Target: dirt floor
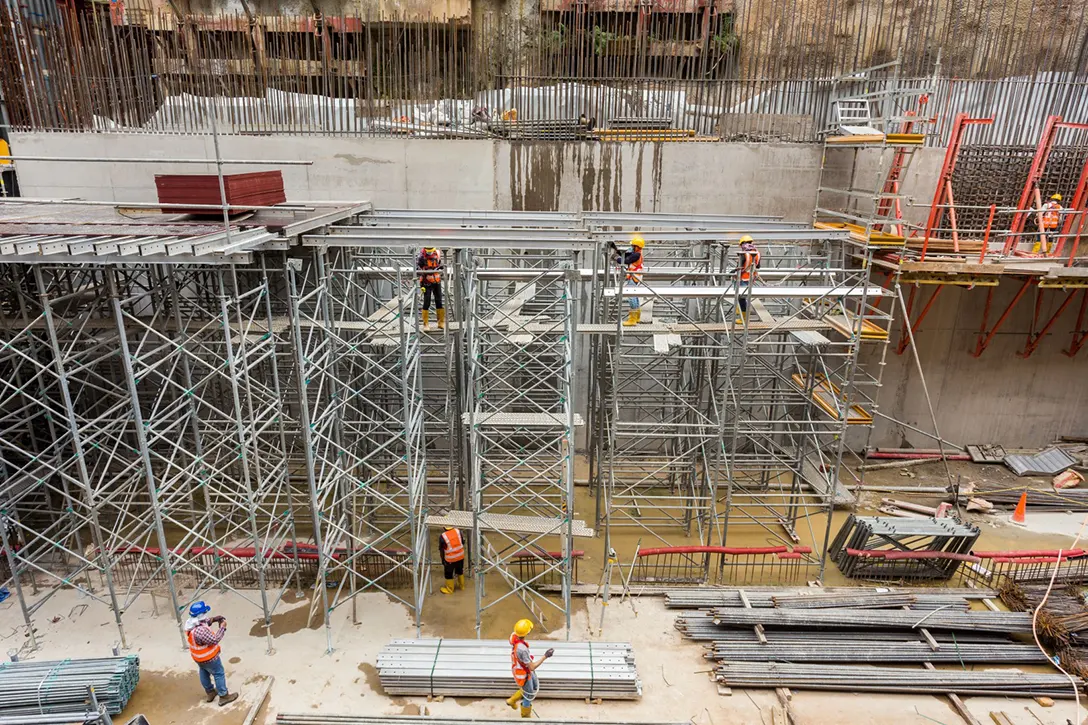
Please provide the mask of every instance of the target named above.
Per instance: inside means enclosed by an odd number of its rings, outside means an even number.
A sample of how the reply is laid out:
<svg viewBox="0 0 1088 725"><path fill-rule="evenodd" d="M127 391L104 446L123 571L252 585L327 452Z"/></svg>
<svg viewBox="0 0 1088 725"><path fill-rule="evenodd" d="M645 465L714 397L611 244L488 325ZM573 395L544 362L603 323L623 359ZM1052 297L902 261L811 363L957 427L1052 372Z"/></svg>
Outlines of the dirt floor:
<svg viewBox="0 0 1088 725"><path fill-rule="evenodd" d="M196 672L169 609L144 594L130 603L123 618L129 651L141 657L142 680L120 723L140 712L154 725L240 725L268 675L276 677L270 696L256 723L274 723L276 712L313 712L371 714L430 714L457 717L516 718L501 700L455 699L429 703L419 698L390 698L381 693L375 664L379 650L391 639L416 637L417 627L406 608L383 593L359 595L353 624L350 605L333 611L329 633L318 616L311 618L311 592L289 592L277 609L269 635L265 633L256 604L232 594L206 596L216 612L227 616L230 628L222 650L230 686L243 697L227 709L204 703ZM697 725L772 724L771 708L778 703L773 692L734 690L732 696L721 696L707 672L711 667L698 644L683 640L673 626L676 613L666 610L661 599L646 598L609 606L602 635L597 635L602 606L596 601L577 597L571 613L571 639L631 640L643 685L642 701L592 705L574 701L538 700L536 714L549 719L678 722L691 721ZM0 650L21 650L24 660L107 655L119 638L111 613L103 604L67 590L59 592L35 614L41 650L29 653L18 605L13 597L0 604ZM940 723L956 725L962 722L943 697L795 692L792 704L799 722L806 725ZM970 515L982 528L979 548L1028 548L1069 546L1085 515L1029 512L1027 529L1007 524L1007 514ZM965 698L968 707L980 722L991 723L990 712L1004 712L1015 725L1065 725L1082 721L1088 713L1088 699L1081 710L1069 700L1047 709L1028 699ZM432 589L423 609L422 636L474 637L474 595L471 579L468 590L448 597ZM948 481L940 463L910 469L916 477L907 479L895 469L866 477L866 483L934 487ZM486 614L482 627L484 637L505 637L524 609L512 596ZM597 583L602 564L603 542L598 538L576 543L587 552L580 569L581 581ZM865 493L859 509L871 513L882 495L935 504L939 494ZM612 538L622 560L628 560L643 532L632 530ZM1003 478L1005 469L955 464L952 475ZM805 525L802 539L822 540L826 518ZM563 639L563 612L553 611L548 619L559 628L543 637ZM758 528L750 534L738 533L745 543L766 540L770 534ZM591 501L580 491L580 517L592 521ZM824 584L845 583L833 565L829 565ZM832 535L847 513L837 511L831 526ZM336 649L326 651L330 637Z"/></svg>

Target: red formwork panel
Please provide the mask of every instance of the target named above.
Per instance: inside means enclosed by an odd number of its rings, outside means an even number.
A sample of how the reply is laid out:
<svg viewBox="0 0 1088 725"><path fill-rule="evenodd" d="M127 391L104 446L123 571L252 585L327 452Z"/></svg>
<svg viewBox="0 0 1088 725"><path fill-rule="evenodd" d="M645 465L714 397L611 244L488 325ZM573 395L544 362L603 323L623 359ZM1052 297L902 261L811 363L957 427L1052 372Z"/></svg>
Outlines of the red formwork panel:
<svg viewBox="0 0 1088 725"><path fill-rule="evenodd" d="M272 206L286 201L282 175L280 170L223 175L224 188L227 204L232 207ZM193 175L156 175L155 180L159 202L165 204L222 205L218 176L209 174ZM170 213L185 213L203 215L221 215L221 209L210 209L171 207L163 210ZM231 214L246 212L246 208L230 209Z"/></svg>

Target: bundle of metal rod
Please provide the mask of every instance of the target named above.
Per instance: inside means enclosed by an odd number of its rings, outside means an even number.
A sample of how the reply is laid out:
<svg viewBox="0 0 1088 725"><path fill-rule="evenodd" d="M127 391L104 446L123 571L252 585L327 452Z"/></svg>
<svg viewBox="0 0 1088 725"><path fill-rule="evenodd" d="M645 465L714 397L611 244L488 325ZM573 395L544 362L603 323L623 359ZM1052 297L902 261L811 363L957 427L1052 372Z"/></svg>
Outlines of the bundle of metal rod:
<svg viewBox="0 0 1088 725"><path fill-rule="evenodd" d="M845 640L863 640L874 643L897 643L922 641L923 635L917 630L858 630L816 631L794 630L765 630L763 634L767 642L783 646L794 645L805 647L825 643L834 643ZM753 629L727 629L716 626L708 616L695 615L691 617L679 617L676 626L687 639L715 642L760 642L759 636ZM952 649L958 644L973 644L1003 645L1014 643L1009 637L991 633L955 632L934 631L929 634L939 645L947 645Z"/></svg>
<svg viewBox="0 0 1088 725"><path fill-rule="evenodd" d="M5 663L0 665L0 716L6 717L87 711L88 686L92 686L99 703L110 714L119 714L128 702L139 680L139 659L137 655L96 659L77 659L58 661Z"/></svg>
<svg viewBox="0 0 1088 725"><path fill-rule="evenodd" d="M721 663L716 670L716 680L731 687L778 688L864 692L883 692L913 694L941 694L954 693L963 695L1070 698L1074 696L1074 686L1081 688L1085 682L1075 677L1073 683L1062 674L1033 674L1010 670L983 671L945 670L921 670L887 667L861 666L843 666L829 667L817 664L755 663Z"/></svg>
<svg viewBox="0 0 1088 725"><path fill-rule="evenodd" d="M820 640L806 644L795 642L771 642L764 644L757 642L716 642L706 658L721 661L829 663L980 663L995 664L1048 663L1047 656L1034 644L955 643L934 650L924 641L876 643L865 639L838 640Z"/></svg>
<svg viewBox="0 0 1088 725"><path fill-rule="evenodd" d="M417 640L394 640L381 651L377 664L383 689L388 695L506 697L516 688L510 670L510 644L503 640L474 640L421 639ZM631 643L603 642L563 642L541 641L536 645L539 650L554 648L556 654L539 671L542 697L576 699L590 698L613 699L638 699L641 695L641 685L635 667Z"/></svg>
<svg viewBox="0 0 1088 725"><path fill-rule="evenodd" d="M1027 493L1026 505L1030 508L1046 510L1088 511L1088 490L1076 489L1070 489L1054 490L1050 488L1042 489L1027 489L1020 487L1003 488L999 489L993 488L977 487L971 495L982 498L998 506L1012 508L1017 504L1022 493Z"/></svg>
<svg viewBox="0 0 1088 725"><path fill-rule="evenodd" d="M960 522L954 518L906 519L891 517L868 517L851 515L838 532L827 552L845 576L856 578L885 579L949 579L963 560L970 558L970 551L980 533L978 527Z"/></svg>
<svg viewBox="0 0 1088 725"><path fill-rule="evenodd" d="M375 716L311 713L279 713L276 719L277 725L492 725L509 725L510 719L472 718L461 719L436 716ZM615 725L615 722L538 719L534 725L566 725L575 721L580 725ZM660 722L636 722L624 721L628 725L683 725L682 723Z"/></svg>
<svg viewBox="0 0 1088 725"><path fill-rule="evenodd" d="M887 609L900 609L906 606L920 610L956 608L966 611L970 605L965 598L940 594L913 594L893 592L869 592L850 594L776 594L765 592L745 593L752 608L829 609L842 608ZM738 591L679 591L666 593L666 607L686 610L719 607L745 607Z"/></svg>
<svg viewBox="0 0 1088 725"><path fill-rule="evenodd" d="M959 612L947 610L935 610L927 613L895 610L816 610L715 608L711 610L713 622L718 625L752 627L759 624L769 627L831 629L861 629L866 628L889 629L915 629L921 627L944 630L1008 633L1026 633L1031 631L1031 614L1018 612L984 611Z"/></svg>

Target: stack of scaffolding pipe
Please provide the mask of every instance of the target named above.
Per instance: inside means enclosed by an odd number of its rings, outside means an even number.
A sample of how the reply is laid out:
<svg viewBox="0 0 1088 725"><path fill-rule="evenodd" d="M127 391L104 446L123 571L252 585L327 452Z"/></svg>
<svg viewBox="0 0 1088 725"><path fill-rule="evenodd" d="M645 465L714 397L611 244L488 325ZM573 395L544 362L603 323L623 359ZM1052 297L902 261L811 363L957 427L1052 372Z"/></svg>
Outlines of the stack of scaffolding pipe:
<svg viewBox="0 0 1088 725"><path fill-rule="evenodd" d="M766 627L790 628L794 627L824 629L915 629L922 627L931 630L945 630L1004 633L1031 633L1031 613L1014 612L933 610L929 612L848 609L830 610L750 609L716 608L711 611L713 623L721 626L752 627L760 623Z"/></svg>
<svg viewBox="0 0 1088 725"><path fill-rule="evenodd" d="M475 717L464 719L449 718L438 716L375 716L308 713L279 713L276 719L277 725L495 725L509 725L509 718L503 719L479 718ZM569 725L573 723L580 725L617 725L613 722L534 719L534 725ZM625 721L626 725L688 725L685 723L655 722L633 722Z"/></svg>
<svg viewBox="0 0 1088 725"><path fill-rule="evenodd" d="M723 661L824 663L930 663L1047 664L1049 658L1034 644L951 643L934 650L924 641L892 642L860 640L826 640L807 643L769 641L767 645L756 642L715 642L712 651L705 656L709 659Z"/></svg>
<svg viewBox="0 0 1088 725"><path fill-rule="evenodd" d="M770 628L765 630L765 635L769 641L779 643L837 642L844 639L863 640L874 642L907 642L920 641L921 635L919 629L904 628L896 630L885 630L866 628L851 629L847 628L828 631L797 629L777 629ZM759 641L752 628L728 628L714 624L713 617L704 612L694 612L679 616L674 624L687 639L703 641ZM936 641L953 645L957 643L981 643L1006 644L1012 641L1005 635L994 633L958 631L951 633L934 630L930 634Z"/></svg>
<svg viewBox="0 0 1088 725"><path fill-rule="evenodd" d="M139 679L139 657L132 655L97 659L77 659L60 661L0 663L0 716L9 717L89 711L87 686L92 686L99 703L110 715L119 714L130 698Z"/></svg>
<svg viewBox="0 0 1088 725"><path fill-rule="evenodd" d="M727 662L719 664L716 670L716 679L727 686L746 688L789 688L793 689L916 694L949 694L1007 697L1033 697L1070 698L1074 696L1074 686L1066 676L1059 674L1035 674L1009 670L968 671L962 670L928 670L886 667L807 664ZM1076 688L1082 688L1085 681L1073 677Z"/></svg>
<svg viewBox="0 0 1088 725"><path fill-rule="evenodd" d="M381 683L386 694L405 696L435 696L508 697L516 689L511 672L510 658L511 646L506 640L419 639L415 640L394 640L381 651L377 662ZM540 696L547 698L638 699L641 695L641 684L638 678L631 643L603 642L562 642L540 641L535 644L537 658L548 648L554 648L555 654L540 672Z"/></svg>
<svg viewBox="0 0 1088 725"><path fill-rule="evenodd" d="M918 594L868 591L859 593L778 594L769 592L745 593L752 608L831 609L851 608L870 609L901 609L906 606L919 610L945 609L953 608L967 611L970 605L964 597L940 594ZM679 591L666 594L666 607L687 610L719 607L744 608L744 603L737 591L709 591L701 592Z"/></svg>

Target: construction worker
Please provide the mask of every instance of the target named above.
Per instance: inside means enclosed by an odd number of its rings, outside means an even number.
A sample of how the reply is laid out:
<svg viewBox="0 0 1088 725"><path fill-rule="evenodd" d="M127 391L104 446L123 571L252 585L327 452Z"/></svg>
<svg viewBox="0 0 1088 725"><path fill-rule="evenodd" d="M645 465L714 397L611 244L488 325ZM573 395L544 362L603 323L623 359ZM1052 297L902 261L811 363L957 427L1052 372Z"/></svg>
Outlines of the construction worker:
<svg viewBox="0 0 1088 725"><path fill-rule="evenodd" d="M1045 253L1049 253L1056 242L1055 234L1057 234L1063 210L1061 194L1055 193L1050 197L1050 201L1044 204L1037 219L1042 238L1033 245L1032 254L1040 251L1041 243L1045 242L1046 246Z"/></svg>
<svg viewBox="0 0 1088 725"><path fill-rule="evenodd" d="M439 537L439 550L442 557L444 571L445 585L439 589L443 594L453 594L455 579L459 588L464 590L464 570L465 550L461 533L456 527L446 526L444 531Z"/></svg>
<svg viewBox="0 0 1088 725"><path fill-rule="evenodd" d="M521 619L515 625L514 630L509 639L511 646L511 663L512 673L519 688L507 701L508 706L517 711L519 701L521 718L530 718L532 714L532 703L536 696L539 688L539 683L535 670L548 659L554 655L554 649L549 648L541 660L535 661L530 652L529 645L525 639L532 630L533 624L527 619Z"/></svg>
<svg viewBox="0 0 1088 725"><path fill-rule="evenodd" d="M417 257L416 266L417 270L422 273L420 279L421 290L423 294L422 315L422 324L424 329L428 328L431 302L433 296L437 312L437 323L438 329L443 329L445 324L445 312L442 295L441 284L441 275L439 271L442 267L442 260L440 251L433 247L425 247Z"/></svg>
<svg viewBox="0 0 1088 725"><path fill-rule="evenodd" d="M226 682L224 669L220 656L220 643L227 631L226 620L223 616L207 617L211 610L210 606L202 600L191 605L189 612L190 616L184 627L191 655L199 670L199 678L206 695L206 702L211 703L218 695L220 707L226 705L238 699L238 693L229 693ZM219 624L218 628L213 630L211 624Z"/></svg>
<svg viewBox="0 0 1088 725"><path fill-rule="evenodd" d="M618 265L622 265L625 269L625 284L629 286L636 286L642 283L643 259L643 250L645 243L641 236L635 235L631 241L631 248L625 252L621 252L614 242L609 243L615 255L614 261ZM641 314L639 297L628 297L629 307L628 317L622 322L623 326L633 326L639 323Z"/></svg>
<svg viewBox="0 0 1088 725"><path fill-rule="evenodd" d="M746 294L746 288L757 278L760 265L760 255L751 236L746 235L740 238L741 250L737 269L740 289L739 294L739 303L740 311L737 316L736 323L741 325L745 324L748 305Z"/></svg>

